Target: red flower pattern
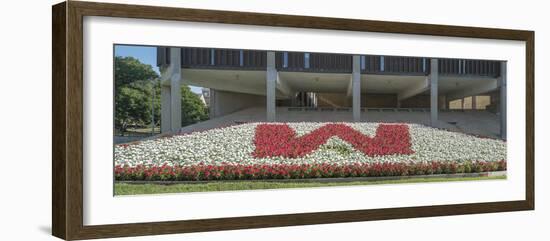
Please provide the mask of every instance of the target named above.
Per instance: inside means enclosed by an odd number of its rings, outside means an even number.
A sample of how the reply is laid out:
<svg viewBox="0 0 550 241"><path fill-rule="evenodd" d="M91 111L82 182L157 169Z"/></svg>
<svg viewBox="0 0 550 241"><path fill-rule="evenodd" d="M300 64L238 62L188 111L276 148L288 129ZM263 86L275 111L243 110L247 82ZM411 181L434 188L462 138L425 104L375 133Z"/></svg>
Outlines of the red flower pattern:
<svg viewBox="0 0 550 241"><path fill-rule="evenodd" d="M261 124L256 127L255 138L254 137L255 150L252 154L257 158L280 156L290 158L301 157L310 153L326 142L329 138L336 136L352 145L356 150L360 151L369 156L400 154L412 154L411 143L408 126L401 124L380 124L374 137L367 136L345 124L327 124L303 136L297 137L295 131L286 124Z"/></svg>

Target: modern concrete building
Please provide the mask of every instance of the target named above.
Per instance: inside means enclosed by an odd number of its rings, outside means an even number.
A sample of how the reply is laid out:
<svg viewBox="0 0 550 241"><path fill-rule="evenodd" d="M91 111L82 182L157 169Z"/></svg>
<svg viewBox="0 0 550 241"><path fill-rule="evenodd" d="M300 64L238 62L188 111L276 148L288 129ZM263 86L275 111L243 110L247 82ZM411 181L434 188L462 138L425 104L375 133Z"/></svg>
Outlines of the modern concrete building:
<svg viewBox="0 0 550 241"><path fill-rule="evenodd" d="M277 117L278 113L292 111L306 116L316 112L330 112L349 113L349 121L366 121L371 113L383 111L406 113L423 112L429 113L429 124L435 127L441 127L440 114L455 110L463 111L465 109L491 111L497 114L500 136L506 139L506 63L498 61L462 59L442 59L421 57L334 54L320 53L269 51L201 48L172 48L158 47L157 61L162 73L162 107L161 124L163 133L181 130L181 97L178 90L181 84L200 86L209 89L208 101L211 120L241 110L248 109L263 110L265 118L261 121L288 121Z"/></svg>

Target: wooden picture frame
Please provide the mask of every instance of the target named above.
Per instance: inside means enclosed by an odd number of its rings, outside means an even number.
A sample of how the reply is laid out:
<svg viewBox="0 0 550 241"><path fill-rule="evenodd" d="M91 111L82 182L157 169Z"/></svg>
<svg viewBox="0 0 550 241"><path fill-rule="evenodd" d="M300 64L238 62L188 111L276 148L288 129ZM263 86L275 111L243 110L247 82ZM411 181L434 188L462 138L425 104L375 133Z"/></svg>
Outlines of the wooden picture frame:
<svg viewBox="0 0 550 241"><path fill-rule="evenodd" d="M52 82L52 102L53 106L52 119L52 232L54 236L68 240L195 232L317 224L408 218L529 210L534 210L534 53L534 31L468 27L334 18L282 15L160 7L72 1L68 1L52 6ZM83 16L99 16L201 22L324 29L457 37L524 41L526 45L525 53L526 67L526 113L525 200L464 204L374 209L259 216L159 222L87 226L83 224L83 22Z"/></svg>

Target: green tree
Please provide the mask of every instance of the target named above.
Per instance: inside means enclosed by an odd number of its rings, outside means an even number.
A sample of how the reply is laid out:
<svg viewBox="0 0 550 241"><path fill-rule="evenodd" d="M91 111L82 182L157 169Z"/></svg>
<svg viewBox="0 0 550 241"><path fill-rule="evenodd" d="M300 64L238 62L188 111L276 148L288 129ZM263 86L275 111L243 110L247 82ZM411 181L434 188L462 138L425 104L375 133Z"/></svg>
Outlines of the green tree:
<svg viewBox="0 0 550 241"><path fill-rule="evenodd" d="M121 57L117 56L115 59L115 127L121 133L126 132L129 126L135 125L140 126L151 125L152 115L151 105L153 104L154 108L154 113L155 127L160 123L161 103L160 99L161 95L160 90L159 75L154 71L152 66L141 63L139 60L132 57ZM182 126L193 124L208 119L208 110L198 95L192 92L188 86L182 85L181 89L182 103Z"/></svg>
<svg viewBox="0 0 550 241"><path fill-rule="evenodd" d="M155 79L159 77L151 65L141 63L138 59L131 57L127 57L115 56L115 88L122 86L128 85L134 82L139 81L144 81L151 80Z"/></svg>
<svg viewBox="0 0 550 241"><path fill-rule="evenodd" d="M159 87L155 85L150 81L138 81L133 83L125 85L119 87L115 99L116 102L115 107L115 127L123 133L126 131L129 125L145 126L151 124L152 116L151 118L152 111L151 106L153 103L155 112L154 114L155 124L160 120L160 101L158 97L160 94ZM153 91L156 91L155 95L153 95Z"/></svg>
<svg viewBox="0 0 550 241"><path fill-rule="evenodd" d="M209 119L208 118L208 110L198 95L192 92L188 86L184 85L181 87L182 105L182 126L185 126Z"/></svg>
<svg viewBox="0 0 550 241"><path fill-rule="evenodd" d="M117 56L115 59L115 126L122 134L126 131L129 125L145 125L151 123L151 103L152 101L155 109L155 123L160 119L160 98L155 96L160 96L160 87L158 83L159 75L154 71L152 66L141 63L138 59L131 57L123 57Z"/></svg>

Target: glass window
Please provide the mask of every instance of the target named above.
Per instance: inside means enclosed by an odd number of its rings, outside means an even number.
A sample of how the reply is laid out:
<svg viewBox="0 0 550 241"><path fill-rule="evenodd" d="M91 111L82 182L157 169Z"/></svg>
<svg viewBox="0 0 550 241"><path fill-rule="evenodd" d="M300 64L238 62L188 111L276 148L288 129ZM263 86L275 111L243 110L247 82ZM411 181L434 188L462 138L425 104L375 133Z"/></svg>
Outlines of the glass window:
<svg viewBox="0 0 550 241"><path fill-rule="evenodd" d="M240 66L243 66L244 64L244 52L243 50L239 50L239 62Z"/></svg>
<svg viewBox="0 0 550 241"><path fill-rule="evenodd" d="M310 68L310 53L304 53L304 68Z"/></svg>
<svg viewBox="0 0 550 241"><path fill-rule="evenodd" d="M211 49L211 56L210 63L211 65L215 65L215 49Z"/></svg>
<svg viewBox="0 0 550 241"><path fill-rule="evenodd" d="M385 67L384 58L384 56L380 56L380 71L384 71Z"/></svg>
<svg viewBox="0 0 550 241"><path fill-rule="evenodd" d="M426 58L423 58L422 60L422 64L423 72L426 72Z"/></svg>
<svg viewBox="0 0 550 241"><path fill-rule="evenodd" d="M288 52L283 52L283 68L288 68Z"/></svg>

